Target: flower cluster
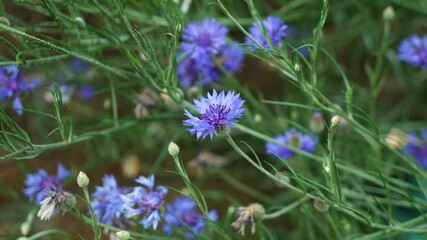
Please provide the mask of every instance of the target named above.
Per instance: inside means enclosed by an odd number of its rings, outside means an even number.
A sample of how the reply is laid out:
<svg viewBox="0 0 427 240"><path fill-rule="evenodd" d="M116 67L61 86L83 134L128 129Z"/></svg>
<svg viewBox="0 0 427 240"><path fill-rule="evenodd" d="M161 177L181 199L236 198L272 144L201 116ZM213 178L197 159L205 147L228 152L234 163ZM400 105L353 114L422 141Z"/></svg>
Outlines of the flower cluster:
<svg viewBox="0 0 427 240"><path fill-rule="evenodd" d="M123 194L128 194L131 190L127 188L119 188L117 182L114 176L110 175L105 175L103 178L103 186L96 186L94 193L91 194L92 199L91 206L96 216L98 221L107 224L111 225L120 226L123 220L122 215L123 206L124 202L121 196Z"/></svg>
<svg viewBox="0 0 427 240"><path fill-rule="evenodd" d="M284 31L289 27L284 24L282 20L278 17L270 16L265 19L259 22L254 22L252 26L249 30L249 33L256 42L254 42L251 38L247 37L245 38L245 42L255 47L255 48L252 47L250 48L253 52L256 48L260 48L259 44L264 48L269 49L272 47L274 48L280 46L281 42L287 35Z"/></svg>
<svg viewBox="0 0 427 240"><path fill-rule="evenodd" d="M202 214L196 211L196 203L192 200L185 197L182 197L175 200L173 204L167 206L166 211L164 215L165 224L163 226L163 230L166 234L171 235L176 228L181 228L186 232L184 234L185 239L194 239L195 237L193 233L197 233L199 234L203 233L207 220ZM212 221L217 221L218 217L216 210L211 210L208 214L209 219ZM191 229L191 231L186 231L184 229Z"/></svg>
<svg viewBox="0 0 427 240"><path fill-rule="evenodd" d="M421 140L416 133L408 133L407 138L406 150L411 154L411 155L423 168L427 168L427 129L425 129L421 131Z"/></svg>
<svg viewBox="0 0 427 240"><path fill-rule="evenodd" d="M23 105L21 101L20 96L24 94L25 92L30 91L34 89L41 84L38 80L28 82L26 78L21 77L21 74L19 70L16 66L0 66L0 103L6 100L13 99L13 107L15 111L18 115L23 115Z"/></svg>
<svg viewBox="0 0 427 240"><path fill-rule="evenodd" d="M305 152L314 152L316 147L317 141L317 137L311 134L303 134L294 129L286 131L283 135L277 135L274 139L279 142L285 145L291 146ZM291 158L295 155L295 152L288 148L284 147L272 142L267 142L266 147L266 153L270 155L276 155L283 159L287 160Z"/></svg>
<svg viewBox="0 0 427 240"><path fill-rule="evenodd" d="M125 195L122 195L123 202L123 208L125 212L125 217L128 218L136 216L144 215L144 216L140 223L146 229L152 226L155 230L160 220L160 207L162 207L164 203L164 198L168 191L168 189L162 186L157 186L154 190L154 175L148 176L148 178L141 176L134 181L146 187L137 186L133 188L131 192Z"/></svg>
<svg viewBox="0 0 427 240"><path fill-rule="evenodd" d="M194 100L195 105L192 105L199 114L201 118L193 116L187 109L184 114L190 118L186 120L182 124L192 127L187 129L192 135L196 134L197 139L201 138L204 139L208 134L212 140L214 134L217 135L222 132L226 132L233 127L232 123L239 121L235 118L241 118L245 110L242 106L244 101L239 98L240 94L235 95L233 91L229 91L226 95L223 90L219 95L215 89L212 94L208 93L207 98L201 97L200 101Z"/></svg>
<svg viewBox="0 0 427 240"><path fill-rule="evenodd" d="M63 180L68 177L71 173L61 164L57 164L57 175L50 175L43 169L39 169L38 172L32 174L28 174L25 181L27 188L23 190L24 194L28 197L29 201L33 202L35 200L36 204L40 204L46 196L46 191L53 191L60 188Z"/></svg>
<svg viewBox="0 0 427 240"><path fill-rule="evenodd" d="M207 85L218 80L220 76L221 68L225 71L231 73L238 71L241 67L244 59L244 51L235 43L230 43L226 42L226 37L229 30L222 26L214 19L207 19L201 22L194 22L189 24L183 31L181 48L178 54L178 59L182 59L178 64L177 71L177 75L182 87L187 89L192 86L201 85Z"/></svg>
<svg viewBox="0 0 427 240"><path fill-rule="evenodd" d="M398 47L398 58L400 61L404 61L414 66L418 67L427 68L427 35L422 36L414 35L402 41Z"/></svg>

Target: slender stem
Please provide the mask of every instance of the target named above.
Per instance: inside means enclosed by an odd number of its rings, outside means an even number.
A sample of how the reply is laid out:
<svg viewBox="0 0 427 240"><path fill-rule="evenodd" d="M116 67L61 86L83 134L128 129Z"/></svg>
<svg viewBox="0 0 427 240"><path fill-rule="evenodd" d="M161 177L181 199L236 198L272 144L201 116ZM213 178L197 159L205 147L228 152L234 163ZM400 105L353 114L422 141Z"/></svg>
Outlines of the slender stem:
<svg viewBox="0 0 427 240"><path fill-rule="evenodd" d="M48 229L50 230L45 230L37 233L29 237L29 239L33 240L36 239L43 237L43 236L55 234L61 235L68 236L68 235L65 231L56 229Z"/></svg>
<svg viewBox="0 0 427 240"><path fill-rule="evenodd" d="M285 214L296 208L309 199L307 196L305 196L303 197L291 204L275 212L267 214L264 215L263 219L273 219Z"/></svg>
<svg viewBox="0 0 427 240"><path fill-rule="evenodd" d="M100 240L101 236L101 234L100 229L98 225L96 216L94 213L90 203L90 198L87 186L84 186L83 189L84 194L85 198L85 203L87 206L89 210L91 216L92 222L92 226L91 226L94 232L94 240Z"/></svg>

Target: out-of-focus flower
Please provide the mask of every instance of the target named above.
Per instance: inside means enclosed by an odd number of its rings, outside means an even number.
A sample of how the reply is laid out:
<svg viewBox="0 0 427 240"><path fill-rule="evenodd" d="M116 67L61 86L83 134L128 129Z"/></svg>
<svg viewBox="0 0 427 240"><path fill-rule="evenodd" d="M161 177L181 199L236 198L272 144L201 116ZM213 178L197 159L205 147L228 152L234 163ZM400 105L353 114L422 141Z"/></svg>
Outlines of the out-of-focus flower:
<svg viewBox="0 0 427 240"><path fill-rule="evenodd" d="M148 178L141 176L134 181L146 187L136 186L135 188L134 186L132 191L127 194L122 196L124 203L123 207L125 211L125 217L130 218L136 216L144 215L144 216L140 223L146 229L152 226L155 230L160 220L160 207L162 207L164 203L164 198L168 191L168 189L162 186L157 186L154 190L154 175L148 176Z"/></svg>
<svg viewBox="0 0 427 240"><path fill-rule="evenodd" d="M170 235L174 232L175 228L182 228L183 234L186 239L194 239L195 237L192 232L202 234L205 228L207 220L202 214L196 211L197 204L191 199L184 197L182 197L175 200L173 204L167 206L166 211L164 215L165 224L163 224L163 230L166 234ZM211 210L208 214L209 219L212 221L217 221L218 217L216 210ZM192 231L187 230L188 228Z"/></svg>
<svg viewBox="0 0 427 240"><path fill-rule="evenodd" d="M15 66L0 66L0 102L11 99L13 101L12 104L15 111L18 115L23 115L23 105L21 101L20 96L26 92L31 91L40 85L40 82L37 80L30 82L28 82L26 78L22 78L19 69Z"/></svg>
<svg viewBox="0 0 427 240"><path fill-rule="evenodd" d="M202 151L204 152L199 153L195 158L188 162L188 166L195 169L196 173L199 177L203 176L204 172L208 169L214 167L220 167L225 163L226 159L222 156L216 155L207 151Z"/></svg>
<svg viewBox="0 0 427 240"><path fill-rule="evenodd" d="M81 85L80 87L79 85L78 91L79 97L85 101L90 101L94 99L95 97L95 91L94 87L85 85Z"/></svg>
<svg viewBox="0 0 427 240"><path fill-rule="evenodd" d="M49 220L51 217L55 215L58 209L62 209L64 214L67 210L75 206L76 201L75 197L70 193L62 190L61 188L55 188L57 189L47 190L46 192L46 196L44 200L40 203L41 205L40 209L37 214L38 217L43 221Z"/></svg>
<svg viewBox="0 0 427 240"><path fill-rule="evenodd" d="M58 164L57 169L57 175L49 175L44 169L39 169L38 172L31 174L27 174L25 184L27 188L23 190L24 193L32 203L35 199L35 203L40 204L46 196L46 191L50 190L54 190L60 188L62 181L70 175L70 173L62 164Z"/></svg>
<svg viewBox="0 0 427 240"><path fill-rule="evenodd" d="M119 187L115 178L113 175L104 175L103 180L103 186L96 186L95 190L90 197L92 197L91 206L94 212L97 217L98 221L106 224L118 226L122 225L123 220L122 213L124 202L121 198L122 194L126 194L130 192L130 189L126 188L121 188Z"/></svg>
<svg viewBox="0 0 427 240"><path fill-rule="evenodd" d="M325 126L324 120L321 112L320 111L316 111L313 115L311 120L310 123L310 130L316 133L320 133L324 130Z"/></svg>
<svg viewBox="0 0 427 240"><path fill-rule="evenodd" d="M244 53L241 47L235 43L234 44L226 43L221 48L216 58L217 60L217 64L223 67L223 69L227 72L231 73L236 72L240 70L243 64L244 57L245 57Z"/></svg>
<svg viewBox="0 0 427 240"><path fill-rule="evenodd" d="M411 155L423 168L427 168L427 129L425 129L421 131L421 138L415 133L408 133L408 137L406 147L405 145L406 149Z"/></svg>
<svg viewBox="0 0 427 240"><path fill-rule="evenodd" d="M73 86L70 84L57 84L56 86L61 93L62 102L65 104L68 104L71 100L74 90ZM49 89L44 95L44 97L45 101L50 103L53 102L53 96L51 91L55 88L54 87L52 84Z"/></svg>
<svg viewBox="0 0 427 240"><path fill-rule="evenodd" d="M287 35L285 32L288 26L284 24L282 20L278 17L270 16L260 22L254 22L252 26L249 30L249 34L264 48L268 49L272 47L274 48L280 46L281 42ZM253 51L260 46L253 41L248 37L246 37L245 40L246 43L251 45L254 47L250 47L250 50ZM269 40L267 40L263 33L265 29L265 34ZM268 43L271 42L272 46Z"/></svg>
<svg viewBox="0 0 427 240"><path fill-rule="evenodd" d="M219 79L219 73L215 66L212 58L208 55L200 55L197 59L192 57L186 58L179 63L177 67L177 77L180 82L181 86L187 89L193 86L203 85L204 86L216 81Z"/></svg>
<svg viewBox="0 0 427 240"><path fill-rule="evenodd" d="M251 225L251 233L254 234L256 230L256 223L261 221L265 215L265 211L263 206L257 203L252 203L254 204L251 204L246 207L240 207L235 210L235 215L238 219L230 225L233 227L243 236L245 232L245 227L246 223L252 224Z"/></svg>
<svg viewBox="0 0 427 240"><path fill-rule="evenodd" d="M245 109L241 107L245 101L240 99L240 94L234 94L234 91L229 91L226 95L223 90L219 95L215 89L212 94L208 93L207 98L201 97L200 101L194 100L195 105L193 105L196 111L200 114L200 118L194 116L185 109L185 115L190 118L184 121L183 120L183 125L192 127L187 129L192 135L196 134L198 140L200 138L204 139L208 134L211 139L216 135L228 130L233 127L232 123L238 122L237 118L241 118Z"/></svg>
<svg viewBox="0 0 427 240"><path fill-rule="evenodd" d="M142 103L144 106L149 107L153 107L156 105L157 99L157 94L150 88L144 88L141 94L137 94L136 99L135 101L138 102Z"/></svg>
<svg viewBox="0 0 427 240"><path fill-rule="evenodd" d="M403 147L407 144L408 140L408 137L405 132L395 128L392 128L389 133L386 135L385 140L389 147L395 150L399 149Z"/></svg>
<svg viewBox="0 0 427 240"><path fill-rule="evenodd" d="M135 155L131 155L122 160L122 171L124 176L130 178L135 178L139 173L141 169L141 166L139 158Z"/></svg>
<svg viewBox="0 0 427 240"><path fill-rule="evenodd" d="M398 56L397 56L400 61L404 61L414 66L418 67L427 68L427 35L422 36L414 35L410 37L403 40L398 47Z"/></svg>
<svg viewBox="0 0 427 240"><path fill-rule="evenodd" d="M73 72L76 74L82 75L87 74L88 70L89 70L89 66L84 62L79 59L75 58L73 58L72 61Z"/></svg>
<svg viewBox="0 0 427 240"><path fill-rule="evenodd" d="M283 135L277 135L274 139L282 144L287 146L291 146L305 152L314 152L316 147L317 142L317 138L313 135L309 134L303 134L294 129L286 131ZM267 142L266 147L266 153L270 155L277 155L283 159L287 160L291 158L295 155L295 152L289 149L272 142Z"/></svg>
<svg viewBox="0 0 427 240"><path fill-rule="evenodd" d="M228 34L228 29L222 26L214 19L206 19L201 22L193 22L188 24L183 31L182 39L185 41L181 44L181 48L186 55L194 57L207 56L217 53L222 45L225 43L227 32Z"/></svg>

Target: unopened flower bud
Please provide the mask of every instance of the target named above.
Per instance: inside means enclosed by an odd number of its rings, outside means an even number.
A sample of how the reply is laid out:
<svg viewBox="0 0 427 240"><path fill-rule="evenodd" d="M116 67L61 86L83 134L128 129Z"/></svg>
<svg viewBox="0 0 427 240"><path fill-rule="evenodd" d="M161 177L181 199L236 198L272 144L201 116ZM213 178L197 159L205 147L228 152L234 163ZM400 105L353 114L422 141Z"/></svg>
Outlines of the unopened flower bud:
<svg viewBox="0 0 427 240"><path fill-rule="evenodd" d="M319 199L315 199L313 202L314 208L318 211L324 213L328 211L329 209L329 205L323 201Z"/></svg>
<svg viewBox="0 0 427 240"><path fill-rule="evenodd" d="M125 231L118 231L120 232L116 232L116 237L120 240L126 240L133 239L130 236L129 232Z"/></svg>
<svg viewBox="0 0 427 240"><path fill-rule="evenodd" d="M388 6L388 7L384 9L383 14L383 19L386 21L390 21L394 20L395 16L395 14L394 10L392 6Z"/></svg>
<svg viewBox="0 0 427 240"><path fill-rule="evenodd" d="M340 116L338 115L334 115L331 120L331 128L335 128L339 125L340 121Z"/></svg>
<svg viewBox="0 0 427 240"><path fill-rule="evenodd" d="M389 147L395 150L399 149L405 146L408 142L408 137L406 133L398 129L394 128L390 130L385 139L386 143L390 146Z"/></svg>
<svg viewBox="0 0 427 240"><path fill-rule="evenodd" d="M320 133L324 130L325 126L323 117L320 111L316 111L313 115L311 120L310 123L310 130L316 133Z"/></svg>
<svg viewBox="0 0 427 240"><path fill-rule="evenodd" d="M22 235L26 235L30 232L31 228L31 224L27 221L25 222L23 222L20 226L21 233Z"/></svg>
<svg viewBox="0 0 427 240"><path fill-rule="evenodd" d="M76 17L74 20L78 23L80 27L85 28L86 28L86 24L84 19L81 17Z"/></svg>
<svg viewBox="0 0 427 240"><path fill-rule="evenodd" d="M262 119L262 118L260 114L257 114L254 116L254 120L256 123L260 123Z"/></svg>
<svg viewBox="0 0 427 240"><path fill-rule="evenodd" d="M3 24L9 26L11 25L9 19L3 16L0 16L0 24Z"/></svg>
<svg viewBox="0 0 427 240"><path fill-rule="evenodd" d="M78 175L77 180L78 186L84 188L82 187L87 187L89 184L89 179L88 177L84 172L80 171Z"/></svg>
<svg viewBox="0 0 427 240"><path fill-rule="evenodd" d="M294 66L295 73L296 72L300 72L301 69L300 64L296 63Z"/></svg>
<svg viewBox="0 0 427 240"><path fill-rule="evenodd" d="M178 145L173 142L172 141L169 145L168 150L169 154L173 157L177 157L180 151L179 147L178 146Z"/></svg>

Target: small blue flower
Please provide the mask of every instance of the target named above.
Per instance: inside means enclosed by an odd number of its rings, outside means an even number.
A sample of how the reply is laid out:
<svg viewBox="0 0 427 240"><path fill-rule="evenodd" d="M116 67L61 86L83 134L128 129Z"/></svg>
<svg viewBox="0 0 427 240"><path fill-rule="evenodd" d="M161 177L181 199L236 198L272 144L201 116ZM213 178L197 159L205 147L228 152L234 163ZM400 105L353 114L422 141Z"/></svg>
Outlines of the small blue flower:
<svg viewBox="0 0 427 240"><path fill-rule="evenodd" d="M192 135L196 134L197 139L201 138L204 139L208 134L212 140L214 133L216 136L219 132L226 131L233 127L232 123L239 121L235 118L241 118L245 110L242 106L244 101L239 98L241 94L234 94L234 91L229 91L226 95L223 90L219 95L214 89L212 94L208 93L207 98L201 97L200 101L194 100L195 105L193 105L196 111L200 114L200 118L194 116L185 109L185 115L190 118L184 121L183 120L183 125L192 127L187 129Z"/></svg>
<svg viewBox="0 0 427 240"><path fill-rule="evenodd" d="M121 222L122 213L124 202L120 195L129 193L129 188L122 188L118 187L116 179L113 175L104 175L103 180L103 186L96 186L95 190L92 194L92 199L91 206L94 212L97 217L98 221L106 224L119 226Z"/></svg>
<svg viewBox="0 0 427 240"><path fill-rule="evenodd" d="M197 233L202 234L204 230L207 220L202 214L196 211L196 203L192 200L185 197L177 198L172 205L168 205L166 211L164 215L165 224L163 224L163 230L166 234L170 235L174 232L174 228L183 228L184 232L185 239L194 239L195 237L193 233ZM216 210L211 210L208 214L209 219L212 221L217 221L218 217ZM187 230L190 227L191 231Z"/></svg>
<svg viewBox="0 0 427 240"><path fill-rule="evenodd" d="M427 129L425 129L421 131L421 140L416 133L408 133L408 142L406 146L405 146L407 150L412 156L423 168L427 168Z"/></svg>
<svg viewBox="0 0 427 240"><path fill-rule="evenodd" d="M305 152L314 152L316 147L317 142L317 138L313 135L309 134L303 134L294 129L292 129L285 132L284 135L279 135L273 138L282 144L292 146L301 150ZM282 146L276 144L272 142L267 142L266 147L266 153L270 155L277 155L283 159L287 160L291 158L295 155L295 152Z"/></svg>
<svg viewBox="0 0 427 240"><path fill-rule="evenodd" d="M268 37L271 41L272 47L277 47L281 44L281 40L283 40L287 35L285 32L288 26L284 24L282 20L278 17L270 16L260 22L254 22L252 26L249 30L249 34L264 48L270 49L271 47L263 34L263 30L260 25L264 26L265 32ZM253 41L248 37L245 37L245 42L255 47L256 48L261 47ZM255 49L251 47L249 50L254 51Z"/></svg>
<svg viewBox="0 0 427 240"><path fill-rule="evenodd" d="M94 99L95 95L95 90L92 86L82 85L80 86L78 91L80 98L86 101L90 101Z"/></svg>
<svg viewBox="0 0 427 240"><path fill-rule="evenodd" d="M164 198L168 191L168 189L162 186L157 186L154 191L154 175L148 176L148 178L141 176L135 180L138 184L139 183L145 187L138 186L133 188L133 189L130 193L121 196L124 202L123 208L125 211L125 217L130 218L135 216L144 215L144 216L140 223L146 229L153 225L154 231L157 227L158 223L160 220L160 207L162 207L164 203Z"/></svg>
<svg viewBox="0 0 427 240"><path fill-rule="evenodd" d="M398 47L398 58L400 61L404 61L414 66L418 67L427 68L427 34L421 37L417 35L413 35L413 36L406 39L402 41Z"/></svg>
<svg viewBox="0 0 427 240"><path fill-rule="evenodd" d="M30 82L28 82L26 78L22 78L19 69L15 66L0 66L0 102L2 102L9 99L13 99L13 107L15 111L18 115L23 115L23 109L22 111L23 106L20 97L23 94L28 91L30 91L40 85L40 82L37 80Z"/></svg>
<svg viewBox="0 0 427 240"><path fill-rule="evenodd" d="M27 188L23 190L24 194L28 197L29 201L33 202L35 200L36 203L39 204L42 202L46 195L46 191L51 190L55 190L61 186L62 181L70 175L70 172L61 164L57 164L57 175L49 175L44 169L39 169L38 172L31 174L27 174L25 184Z"/></svg>
<svg viewBox="0 0 427 240"><path fill-rule="evenodd" d="M182 50L186 55L194 57L198 57L204 55L208 56L212 54L216 54L220 48L225 42L228 29L222 26L214 19L206 19L201 22L195 22L189 23L183 31L182 39L185 41L181 45Z"/></svg>
<svg viewBox="0 0 427 240"><path fill-rule="evenodd" d="M88 73L89 67L86 62L81 61L80 59L74 58L72 60L73 72L80 75L84 75Z"/></svg>
<svg viewBox="0 0 427 240"><path fill-rule="evenodd" d="M235 43L233 44L225 43L221 48L217 57L217 61L219 65L222 65L223 69L228 72L231 73L239 71L242 67L245 55L241 47Z"/></svg>

